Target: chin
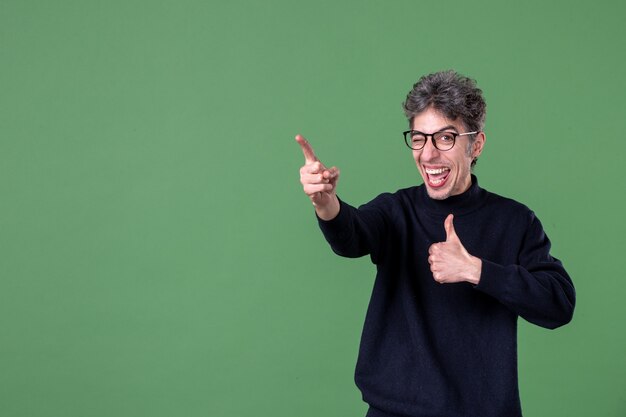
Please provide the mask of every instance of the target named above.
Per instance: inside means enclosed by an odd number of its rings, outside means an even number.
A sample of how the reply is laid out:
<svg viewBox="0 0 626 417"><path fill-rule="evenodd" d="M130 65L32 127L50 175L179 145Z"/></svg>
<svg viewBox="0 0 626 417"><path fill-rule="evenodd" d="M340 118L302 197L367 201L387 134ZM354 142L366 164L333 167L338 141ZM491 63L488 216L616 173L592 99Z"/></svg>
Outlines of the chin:
<svg viewBox="0 0 626 417"><path fill-rule="evenodd" d="M451 196L452 188L449 183L444 185L440 187L434 187L430 185L428 181L428 177L422 174L422 179L428 195L431 199L438 200L444 200Z"/></svg>
<svg viewBox="0 0 626 417"><path fill-rule="evenodd" d="M436 200L444 200L451 196L449 190L439 190L441 189L435 190L432 189L428 186L426 186L427 192L430 198Z"/></svg>

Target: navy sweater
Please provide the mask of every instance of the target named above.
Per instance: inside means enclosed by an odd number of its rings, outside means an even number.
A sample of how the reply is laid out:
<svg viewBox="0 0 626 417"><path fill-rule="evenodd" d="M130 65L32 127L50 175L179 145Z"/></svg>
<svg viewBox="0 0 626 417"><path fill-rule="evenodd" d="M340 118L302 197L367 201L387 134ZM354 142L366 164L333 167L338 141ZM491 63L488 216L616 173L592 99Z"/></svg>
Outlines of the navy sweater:
<svg viewBox="0 0 626 417"><path fill-rule="evenodd" d="M479 188L476 178L472 176L472 186L465 193L442 200L429 199L424 185L401 190L393 194L383 194L357 209L341 201L339 216L330 221L319 220L320 228L336 254L348 257L370 256L378 271L363 330L355 377L364 399L370 406L367 417L514 417L521 416L517 368L517 316L546 328L555 328L571 321L575 302L574 287L561 262L550 255L550 243L534 213L521 204ZM434 280L427 261L429 245L446 240L444 221L449 213L454 213L454 224L457 235L469 253L482 259L481 282L475 286L469 283L439 284Z"/></svg>

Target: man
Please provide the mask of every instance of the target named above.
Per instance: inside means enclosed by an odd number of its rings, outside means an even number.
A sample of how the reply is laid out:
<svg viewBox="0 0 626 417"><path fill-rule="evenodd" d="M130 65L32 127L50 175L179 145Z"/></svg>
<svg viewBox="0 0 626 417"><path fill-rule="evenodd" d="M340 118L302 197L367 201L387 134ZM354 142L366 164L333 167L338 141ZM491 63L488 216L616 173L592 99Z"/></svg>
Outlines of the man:
<svg viewBox="0 0 626 417"><path fill-rule="evenodd" d="M367 417L429 416L462 417L513 417L522 416L518 388L516 343L518 316L540 326L552 329L568 323L572 318L575 302L574 287L561 262L550 255L550 243L534 213L522 204L483 190L471 170L485 144L484 124L486 104L474 81L451 70L423 76L409 93L403 106L411 129L403 134L423 180L423 185L381 195L357 209L338 199L336 189L340 173L336 167L328 168L318 160L308 142L300 134L296 138L305 156L305 164L300 171L301 182L315 209L321 230L336 254L348 257L370 256L378 270L363 330L355 379L369 407Z"/></svg>

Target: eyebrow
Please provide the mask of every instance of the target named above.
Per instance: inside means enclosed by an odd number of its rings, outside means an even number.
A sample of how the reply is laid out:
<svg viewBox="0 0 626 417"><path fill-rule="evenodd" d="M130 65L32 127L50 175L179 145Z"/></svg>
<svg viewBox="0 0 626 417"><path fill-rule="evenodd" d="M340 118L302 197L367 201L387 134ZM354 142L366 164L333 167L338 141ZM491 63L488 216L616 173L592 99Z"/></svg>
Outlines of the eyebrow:
<svg viewBox="0 0 626 417"><path fill-rule="evenodd" d="M447 126L441 128L433 133L433 134L439 132L450 130L454 130L457 134L459 132L457 128L455 126L451 125L447 125ZM416 130L413 129L413 131L421 133L425 133L417 130Z"/></svg>

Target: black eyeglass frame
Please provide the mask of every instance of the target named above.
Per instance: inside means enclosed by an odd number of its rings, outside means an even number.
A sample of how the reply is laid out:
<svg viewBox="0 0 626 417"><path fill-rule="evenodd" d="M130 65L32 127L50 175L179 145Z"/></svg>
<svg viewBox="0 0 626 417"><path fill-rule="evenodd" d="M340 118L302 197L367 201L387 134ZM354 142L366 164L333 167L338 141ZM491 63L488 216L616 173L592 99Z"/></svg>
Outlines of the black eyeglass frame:
<svg viewBox="0 0 626 417"><path fill-rule="evenodd" d="M442 151L446 151L451 150L455 146L457 137L460 136L470 135L479 133L479 131L468 132L460 133L453 132L445 130L435 132L431 134L427 134L416 130L408 130L403 133L405 143L410 149L415 150L420 150L424 148L430 136L431 141L436 149ZM453 140L452 147L445 149L440 149L437 145L434 136L441 133L445 133L452 136ZM424 136L426 140L424 141L424 145L418 148L411 146L412 140L411 142L410 134L416 133Z"/></svg>

